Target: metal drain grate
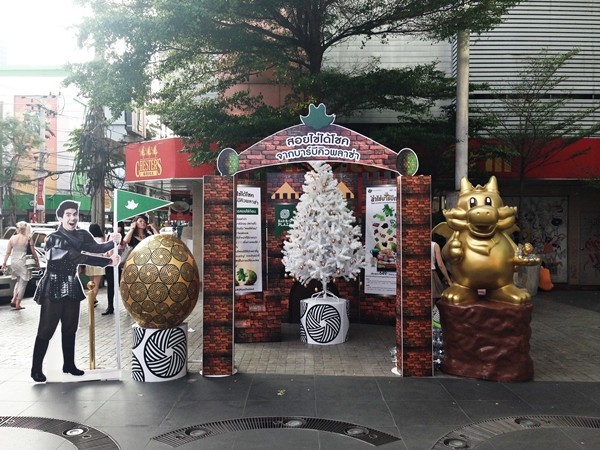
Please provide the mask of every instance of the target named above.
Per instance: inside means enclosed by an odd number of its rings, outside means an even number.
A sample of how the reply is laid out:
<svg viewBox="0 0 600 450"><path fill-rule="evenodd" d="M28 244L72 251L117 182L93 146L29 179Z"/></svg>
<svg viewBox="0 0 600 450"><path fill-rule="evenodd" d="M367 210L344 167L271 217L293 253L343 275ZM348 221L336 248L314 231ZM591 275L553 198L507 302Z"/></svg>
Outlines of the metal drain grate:
<svg viewBox="0 0 600 450"><path fill-rule="evenodd" d="M540 428L583 428L600 429L600 418L594 417L570 416L517 416L484 421L472 424L466 426L455 430L442 437L432 448L432 450L463 449L476 448L480 443L499 435L531 429Z"/></svg>
<svg viewBox="0 0 600 450"><path fill-rule="evenodd" d="M32 429L52 434L60 437L74 445L78 449L84 450L89 449L120 450L119 445L108 435L92 427L78 423L64 420L38 417L16 416L0 416L0 428L6 427Z"/></svg>
<svg viewBox="0 0 600 450"><path fill-rule="evenodd" d="M157 436L151 439L175 447L180 446L197 440L227 433L250 430L267 429L305 429L328 432L342 435L362 441L374 446L378 446L401 440L399 438L370 428L350 423L325 419L306 417L251 417L226 420L197 425L179 429Z"/></svg>

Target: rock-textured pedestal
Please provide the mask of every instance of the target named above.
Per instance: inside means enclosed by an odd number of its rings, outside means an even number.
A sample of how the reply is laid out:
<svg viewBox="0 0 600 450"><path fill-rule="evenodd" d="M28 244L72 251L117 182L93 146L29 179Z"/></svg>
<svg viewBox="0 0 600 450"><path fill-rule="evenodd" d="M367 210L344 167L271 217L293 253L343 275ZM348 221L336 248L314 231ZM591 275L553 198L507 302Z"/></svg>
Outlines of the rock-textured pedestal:
<svg viewBox="0 0 600 450"><path fill-rule="evenodd" d="M505 382L527 381L532 379L534 374L533 362L529 354L531 331L530 325L533 307L531 303L517 306L503 303L484 301L454 305L442 299L438 304L444 340L444 359L441 367L442 371L448 374L464 377Z"/></svg>

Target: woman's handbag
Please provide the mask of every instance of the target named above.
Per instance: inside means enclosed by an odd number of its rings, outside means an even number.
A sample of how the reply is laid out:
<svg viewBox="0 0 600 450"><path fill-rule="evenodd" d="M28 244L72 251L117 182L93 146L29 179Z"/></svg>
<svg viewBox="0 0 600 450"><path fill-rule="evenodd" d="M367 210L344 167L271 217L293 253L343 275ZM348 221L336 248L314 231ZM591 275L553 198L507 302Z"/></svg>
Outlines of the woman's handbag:
<svg viewBox="0 0 600 450"><path fill-rule="evenodd" d="M32 270L36 268L37 268L37 262L33 256L31 255L27 255L26 257L25 264L26 268L31 271Z"/></svg>
<svg viewBox="0 0 600 450"><path fill-rule="evenodd" d="M33 244L31 240L29 240L28 243L26 251L26 255L33 255Z"/></svg>
<svg viewBox="0 0 600 450"><path fill-rule="evenodd" d="M120 254L121 259L119 264L122 268L123 267L133 247L127 245Z"/></svg>
<svg viewBox="0 0 600 450"><path fill-rule="evenodd" d="M27 246L25 264L26 269L30 272L38 267L38 263L36 259L33 255L34 250L32 241L30 240Z"/></svg>

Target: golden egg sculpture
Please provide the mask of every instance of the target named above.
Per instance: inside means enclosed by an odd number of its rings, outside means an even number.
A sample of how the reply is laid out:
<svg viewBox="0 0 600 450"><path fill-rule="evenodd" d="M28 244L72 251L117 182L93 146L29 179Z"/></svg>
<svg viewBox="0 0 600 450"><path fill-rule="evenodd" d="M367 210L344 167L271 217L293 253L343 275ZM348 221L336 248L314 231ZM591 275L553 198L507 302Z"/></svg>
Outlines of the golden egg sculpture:
<svg viewBox="0 0 600 450"><path fill-rule="evenodd" d="M179 326L191 314L197 302L200 288L198 267L192 254L186 245L179 239L169 234L157 234L146 238L131 251L124 265L120 285L120 290L124 306L138 325L144 328L163 329Z"/></svg>

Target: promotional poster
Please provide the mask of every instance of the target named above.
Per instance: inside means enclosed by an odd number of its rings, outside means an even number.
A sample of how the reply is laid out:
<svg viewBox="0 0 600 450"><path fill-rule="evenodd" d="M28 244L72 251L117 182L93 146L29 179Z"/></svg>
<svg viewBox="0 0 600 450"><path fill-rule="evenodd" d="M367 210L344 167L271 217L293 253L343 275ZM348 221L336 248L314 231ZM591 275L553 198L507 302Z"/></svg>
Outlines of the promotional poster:
<svg viewBox="0 0 600 450"><path fill-rule="evenodd" d="M262 291L262 250L261 227L261 189L257 187L243 186L237 186L236 230L236 250L235 289L238 294Z"/></svg>
<svg viewBox="0 0 600 450"><path fill-rule="evenodd" d="M365 284L365 294L396 295L396 266L397 244L396 232L397 228L396 207L397 189L395 185L368 187L366 191L365 243L366 249Z"/></svg>

